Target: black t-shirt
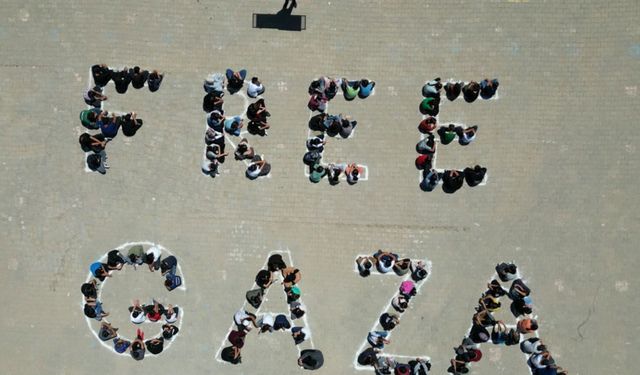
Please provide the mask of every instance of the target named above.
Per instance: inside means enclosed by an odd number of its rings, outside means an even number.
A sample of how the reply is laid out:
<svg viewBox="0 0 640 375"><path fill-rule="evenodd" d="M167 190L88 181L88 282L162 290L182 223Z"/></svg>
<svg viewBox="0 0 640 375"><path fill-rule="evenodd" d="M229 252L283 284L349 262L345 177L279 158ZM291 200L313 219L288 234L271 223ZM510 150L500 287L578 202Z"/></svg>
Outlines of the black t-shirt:
<svg viewBox="0 0 640 375"><path fill-rule="evenodd" d="M241 358L239 355L238 358L234 358L234 350L233 346L229 346L224 348L221 353L221 359L225 361L233 364L237 364L241 362Z"/></svg>
<svg viewBox="0 0 640 375"><path fill-rule="evenodd" d="M119 251L114 249L108 253L107 261L107 265L110 267L116 267L119 265L124 263L124 260L120 255Z"/></svg>
<svg viewBox="0 0 640 375"><path fill-rule="evenodd" d="M122 118L121 127L123 134L128 137L133 136L142 125L142 123L143 123L141 119L137 119L134 121L129 113Z"/></svg>
<svg viewBox="0 0 640 375"><path fill-rule="evenodd" d="M174 325L163 325L163 336L165 339L169 339L176 335L179 331L178 327L177 327ZM174 309L176 309L175 306Z"/></svg>
<svg viewBox="0 0 640 375"><path fill-rule="evenodd" d="M81 287L81 291L84 296L88 298L97 298L97 291L94 284L90 283L84 283Z"/></svg>
<svg viewBox="0 0 640 375"><path fill-rule="evenodd" d="M389 313L385 313L381 315L379 320L381 325L385 331L389 331L395 328L396 324L392 316L393 315L387 314Z"/></svg>
<svg viewBox="0 0 640 375"><path fill-rule="evenodd" d="M89 318L94 318L97 316L95 311L94 307L87 304L85 304L84 307L84 314Z"/></svg>
<svg viewBox="0 0 640 375"><path fill-rule="evenodd" d="M144 348L140 345L137 345L137 343L134 343L132 347L131 354L132 358L136 360L141 360L144 358L145 352Z"/></svg>
<svg viewBox="0 0 640 375"><path fill-rule="evenodd" d="M482 182L486 173L486 168L481 168L478 170L469 167L464 169L464 173L465 179L468 185L471 186L475 186Z"/></svg>
<svg viewBox="0 0 640 375"><path fill-rule="evenodd" d="M160 338L152 340L147 340L145 343L147 349L150 353L154 354L158 354L162 352L163 348L164 338ZM159 340L157 341L153 342L155 341L153 340Z"/></svg>
<svg viewBox="0 0 640 375"><path fill-rule="evenodd" d="M480 86L477 84L472 85L466 84L462 89L463 96L466 102L472 102L476 100L480 92Z"/></svg>
<svg viewBox="0 0 640 375"><path fill-rule="evenodd" d="M149 75L149 71L143 70L145 71L140 71L137 73L133 73L131 82L133 87L137 89L144 87L145 82L146 82Z"/></svg>
<svg viewBox="0 0 640 375"><path fill-rule="evenodd" d="M151 92L157 91L159 88L163 78L163 76L152 73L151 73L148 78L148 87Z"/></svg>
<svg viewBox="0 0 640 375"><path fill-rule="evenodd" d="M277 271L281 269L286 268L286 265L280 254L273 254L273 255L269 257L267 264L268 266L268 270L272 272Z"/></svg>
<svg viewBox="0 0 640 375"><path fill-rule="evenodd" d="M105 149L102 145L98 144L97 145L93 144L93 140L90 138L92 137L100 141L105 141L105 136L99 133L94 135L87 133L82 133L79 138L79 142L83 151L88 152L93 151L91 152L98 153Z"/></svg>
<svg viewBox="0 0 640 375"><path fill-rule="evenodd" d="M480 325L474 324L471 329L469 334L469 338L475 343L483 343L488 341L490 337L488 330Z"/></svg>
<svg viewBox="0 0 640 375"><path fill-rule="evenodd" d="M255 282L259 287L264 288L269 282L271 277L271 273L267 270L260 270L256 276Z"/></svg>
<svg viewBox="0 0 640 375"><path fill-rule="evenodd" d="M359 364L364 366L371 365L377 361L377 356L376 352L373 348L369 347L361 353L359 355L357 359L358 363Z"/></svg>
<svg viewBox="0 0 640 375"><path fill-rule="evenodd" d="M126 70L124 71L113 72L112 77L116 87L116 91L121 94L127 93L128 86L131 81L131 76L130 71Z"/></svg>
<svg viewBox="0 0 640 375"><path fill-rule="evenodd" d="M446 171L443 176L443 189L449 192L453 192L461 188L464 182L464 176L463 172L459 172L458 176L452 176L450 171Z"/></svg>
<svg viewBox="0 0 640 375"><path fill-rule="evenodd" d="M446 83L444 87L446 94L447 98L451 101L455 100L460 94L461 92L461 84L459 83Z"/></svg>
<svg viewBox="0 0 640 375"><path fill-rule="evenodd" d="M161 273L170 270L174 267L177 266L177 259L173 256L169 256L167 257L162 259L160 266Z"/></svg>
<svg viewBox="0 0 640 375"><path fill-rule="evenodd" d="M204 96L203 101L203 110L206 112L211 112L222 107L222 103L215 104L213 103L223 96L222 95L222 94L218 92L212 92Z"/></svg>
<svg viewBox="0 0 640 375"><path fill-rule="evenodd" d="M324 125L324 120L325 116L323 114L319 114L314 116L309 120L309 127L311 130L318 131L323 131L325 130Z"/></svg>
<svg viewBox="0 0 640 375"><path fill-rule="evenodd" d="M103 67L99 65L95 65L91 68L94 81L96 85L103 87L107 84L112 77L112 71L106 67Z"/></svg>

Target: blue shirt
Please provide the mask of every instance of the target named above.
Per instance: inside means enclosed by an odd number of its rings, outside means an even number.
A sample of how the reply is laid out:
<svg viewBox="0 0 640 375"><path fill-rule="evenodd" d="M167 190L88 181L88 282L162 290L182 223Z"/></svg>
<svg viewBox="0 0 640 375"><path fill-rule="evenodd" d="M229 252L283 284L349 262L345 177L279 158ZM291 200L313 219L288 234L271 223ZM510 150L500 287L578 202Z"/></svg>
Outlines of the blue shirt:
<svg viewBox="0 0 640 375"><path fill-rule="evenodd" d="M90 265L90 269L91 273L95 276L97 276L96 273L102 266L102 263L100 262L95 262Z"/></svg>
<svg viewBox="0 0 640 375"><path fill-rule="evenodd" d="M370 83L366 86L360 86L360 88L359 95L362 97L368 97L371 93L373 89L374 85L373 82L368 82Z"/></svg>
<svg viewBox="0 0 640 375"><path fill-rule="evenodd" d="M237 122L239 126L241 121L241 117L239 116L234 116L234 117L226 119L224 122L224 129L226 132L231 134L235 136L239 136L241 131L241 129L240 128L232 129L231 127L234 122Z"/></svg>
<svg viewBox="0 0 640 375"><path fill-rule="evenodd" d="M98 121L97 124L99 126L102 133L105 137L109 138L113 138L117 135L119 128L119 124L114 121L105 124L103 121Z"/></svg>

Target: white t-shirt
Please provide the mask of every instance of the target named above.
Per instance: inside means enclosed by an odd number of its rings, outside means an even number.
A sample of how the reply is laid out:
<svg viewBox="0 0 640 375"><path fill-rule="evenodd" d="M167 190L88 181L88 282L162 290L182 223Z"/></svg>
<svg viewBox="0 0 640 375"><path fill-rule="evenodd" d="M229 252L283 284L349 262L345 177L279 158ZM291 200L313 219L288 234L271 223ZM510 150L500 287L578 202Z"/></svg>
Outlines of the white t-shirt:
<svg viewBox="0 0 640 375"><path fill-rule="evenodd" d="M166 323L170 323L168 324L175 323L178 319L179 309L175 308L174 309L178 310L176 311L178 312L174 311L170 318L168 314L165 314L165 319Z"/></svg>
<svg viewBox="0 0 640 375"><path fill-rule="evenodd" d="M145 252L147 253L145 254L152 254L153 256L153 262L155 262L159 259L161 255L161 251L158 247L154 246L153 246Z"/></svg>
<svg viewBox="0 0 640 375"><path fill-rule="evenodd" d="M258 177L260 173L262 168L260 168L257 164L255 170L247 169L247 174L251 177ZM254 165L256 164L251 164Z"/></svg>
<svg viewBox="0 0 640 375"><path fill-rule="evenodd" d="M251 321L246 318L250 317L246 312L245 310L240 310L235 313L234 318L234 322L239 326L243 326L248 327L251 325Z"/></svg>
<svg viewBox="0 0 640 375"><path fill-rule="evenodd" d="M378 262L379 271L382 273L387 273L393 270L393 266L395 263L395 261L391 261L390 264L389 268L385 266L384 262Z"/></svg>
<svg viewBox="0 0 640 375"><path fill-rule="evenodd" d="M137 317L134 317L134 313L136 312L135 310L131 312L130 317L131 322L135 324L139 324L143 323L146 319L146 315L145 315L144 311L137 311L138 315Z"/></svg>
<svg viewBox="0 0 640 375"><path fill-rule="evenodd" d="M531 363L537 368L544 368L548 366L541 364L542 360L544 360L544 357L542 353L538 354L534 354L531 358Z"/></svg>
<svg viewBox="0 0 640 375"><path fill-rule="evenodd" d="M273 327L274 323L274 318L272 314L268 313L262 316L261 323L262 325L266 325L265 324L271 327Z"/></svg>
<svg viewBox="0 0 640 375"><path fill-rule="evenodd" d="M248 95L252 97L256 97L258 96L260 91L263 89L263 85L261 84L257 85L251 82L248 84L247 93Z"/></svg>

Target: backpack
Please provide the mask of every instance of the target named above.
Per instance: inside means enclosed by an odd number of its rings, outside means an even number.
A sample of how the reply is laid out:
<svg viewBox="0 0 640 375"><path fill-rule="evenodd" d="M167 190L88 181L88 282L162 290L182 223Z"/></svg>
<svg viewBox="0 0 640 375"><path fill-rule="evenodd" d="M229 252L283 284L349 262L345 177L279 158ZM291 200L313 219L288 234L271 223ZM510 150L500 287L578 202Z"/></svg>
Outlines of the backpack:
<svg viewBox="0 0 640 375"><path fill-rule="evenodd" d="M516 330L512 328L507 332L504 343L508 346L519 344L520 340L520 335Z"/></svg>
<svg viewBox="0 0 640 375"><path fill-rule="evenodd" d="M167 274L166 279L171 281L171 285L169 289L170 291L178 287L182 284L181 277L176 275L171 274Z"/></svg>
<svg viewBox="0 0 640 375"><path fill-rule="evenodd" d="M303 161L307 166L312 166L321 160L322 156L318 151L310 151L304 154Z"/></svg>
<svg viewBox="0 0 640 375"><path fill-rule="evenodd" d="M262 302L263 298L263 290L261 289L253 289L255 290L250 290L246 292L246 297L247 301L251 306L255 308L259 308Z"/></svg>

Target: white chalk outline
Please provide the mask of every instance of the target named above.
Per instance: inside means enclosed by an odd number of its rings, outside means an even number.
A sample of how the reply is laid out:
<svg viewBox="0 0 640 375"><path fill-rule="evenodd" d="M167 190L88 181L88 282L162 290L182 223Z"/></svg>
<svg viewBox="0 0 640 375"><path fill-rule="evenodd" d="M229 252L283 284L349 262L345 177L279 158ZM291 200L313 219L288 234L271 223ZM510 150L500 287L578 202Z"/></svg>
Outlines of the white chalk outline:
<svg viewBox="0 0 640 375"><path fill-rule="evenodd" d="M494 279L498 281L502 287L503 282L500 279L496 271L493 275L487 282L488 284ZM504 324L509 329L517 327L517 322L528 317L516 317L516 324ZM516 279L520 279L527 284L529 284L527 280L521 277L520 268L518 265L516 272ZM528 364L529 355L522 353L525 359L526 364L530 374L534 374L532 370ZM536 338L539 338L539 333L540 327L532 333ZM507 346L502 344L495 344L490 340L484 344L491 344L494 346ZM465 335L467 338L473 326L473 321L469 327ZM526 334L521 334L519 344L526 340L525 338ZM536 319L539 317L537 315L529 314L531 319ZM482 347L480 343L475 344L478 348ZM471 363L466 365L470 368L472 367ZM510 302L511 298L507 297ZM514 281L510 281L511 284ZM519 347L518 345L518 350L520 350Z"/></svg>
<svg viewBox="0 0 640 375"><path fill-rule="evenodd" d="M226 347L227 338L232 331L235 330L236 324L232 321L230 327L224 336L219 347L214 356L217 362L229 364L220 358L220 355L224 347ZM269 257L275 254L287 254L289 262L286 264L289 266L293 266L293 262L290 249L284 250L273 250L268 253L261 269L267 269L267 265ZM309 331L310 335L309 339L303 342L309 342L311 349L316 349L313 340L314 336L307 318L309 314L308 307L307 309L301 319L302 319L305 328ZM265 290L263 297L263 302L255 312L256 318L261 313L261 309L271 288L271 286ZM246 309L248 303L245 297L241 310L246 310ZM257 288L257 285L254 280L252 286L247 290L253 290ZM301 353L300 344L294 345L298 352L298 356ZM274 316L281 313L266 312L262 312L262 314L274 314ZM297 301L304 305L301 296ZM277 273L279 282L282 278L280 273ZM289 315L289 312L281 314ZM293 328L295 324L291 324ZM299 283L295 285L301 285Z"/></svg>
<svg viewBox="0 0 640 375"><path fill-rule="evenodd" d="M446 169L440 169L436 167L437 153L439 147L436 147L436 151L433 153L432 168L436 170L438 174L443 174ZM484 101L499 100L498 89L496 92L490 99L484 99L478 94L478 98ZM482 181L477 186L485 186L488 181L489 173L486 172ZM463 86L471 82L461 81L457 81L450 77L445 83L452 82L462 82ZM454 122L444 122L448 124L453 124L457 126L461 126L466 129L468 125ZM423 172L418 169L418 180L420 184L423 180ZM436 131L433 135L436 142L440 143L440 139L436 128ZM439 118L440 110L437 116L431 116L436 118L436 122L438 126L442 126ZM421 140L426 138L424 133L420 132ZM429 115L422 115L422 120L426 119ZM439 179L438 184L439 186L443 183L442 179ZM460 94L454 101L458 100L462 96L462 92ZM458 136L456 135L452 143L458 140ZM464 168L457 168L454 170L464 170ZM431 81L425 81L426 84ZM444 98L446 98L446 94L445 92ZM448 98L446 100L452 102ZM441 103L445 102L441 99ZM467 103L472 105L473 103Z"/></svg>
<svg viewBox="0 0 640 375"><path fill-rule="evenodd" d="M369 173L368 166L364 164L360 164L356 163L358 169L362 172L357 181L369 181ZM333 137L327 137L333 139L340 139L344 140L353 138L355 135L355 129L353 129L350 135L346 138L341 137L337 135ZM305 165L303 169L305 177L310 178L309 167ZM312 131L307 125L308 132L307 133L307 140L315 136ZM330 100L326 104L325 111L321 112L317 111L318 114L323 113L328 113L329 104ZM341 173L339 177L343 182L347 180L345 173ZM336 96L343 93L339 85L337 90ZM308 122L314 115L315 111L310 111ZM375 95L375 85L370 95L369 96ZM322 163L323 165L336 164L340 164L338 163ZM305 153L309 151L306 148L306 140L305 143ZM326 136L326 131L321 133ZM365 100L358 97L355 99ZM314 78L312 82L315 80ZM324 152L320 153L323 154Z"/></svg>
<svg viewBox="0 0 640 375"><path fill-rule="evenodd" d="M86 322L89 329L100 344L119 356L131 356L127 351L120 353L116 352L114 346L107 343L113 340L102 341L97 333L93 328L91 324L95 319L86 317L83 313ZM135 241L126 243L113 248L119 250L123 250L135 245L140 245L152 247L154 246L160 249L162 253L172 255L174 254L161 245L148 241ZM150 357L156 357L162 355L173 343L182 330L182 325L184 313L184 306L178 306L180 310L179 313L177 326L179 331L171 340L165 340L166 345L163 344L163 351L158 354L151 355ZM179 289L186 292L185 278L180 265L178 262L177 268L183 284L173 290ZM96 300L102 302L101 299L102 290L109 278L105 278L105 280L100 283ZM100 257L96 262L102 262L107 259L108 252ZM85 283L89 282L94 278L93 274L89 272ZM80 308L84 310L85 301L83 296L81 300ZM118 333L117 337L132 342L134 341L123 336ZM153 337L157 337L162 335L162 329L158 334ZM159 323L162 321L153 322L153 324ZM101 325L102 321L98 321ZM148 358L146 355L144 359Z"/></svg>
<svg viewBox="0 0 640 375"><path fill-rule="evenodd" d="M246 116L246 112L249 105L249 100L247 96L242 89L232 94L228 94L231 96L236 94L242 97L244 101L243 112L238 116L242 119L248 119ZM236 144L232 141L230 136L223 128L222 132L225 138L225 141L229 143L235 151L237 148ZM209 159L206 158L206 153L207 145L205 144L201 163L200 168L201 173L205 176L211 178L211 176L207 174L202 171L202 163ZM205 117L205 135L209 127L208 122L208 118L211 112L208 112ZM242 139L247 134L249 134L249 132L245 130L242 130L237 138ZM269 174L253 179L253 181L258 180L262 178L271 178L271 171ZM243 158L242 162L248 167L250 164L250 162ZM264 99L260 94L254 100ZM244 83L248 83L250 82L244 79ZM262 160L264 160L264 154L261 155ZM227 156L232 156L233 153L229 153L231 154Z"/></svg>
<svg viewBox="0 0 640 375"><path fill-rule="evenodd" d="M356 352L354 357L353 364L354 369L360 371L375 371L373 366L363 366L358 363L358 357L365 349L369 344L366 337ZM431 358L426 355L405 355L391 354L380 351L377 355L379 357L390 357L404 359L414 359L419 358L424 359L430 362ZM416 295L420 294L420 290L425 283L430 279L432 272L432 262L427 259L423 259L426 265L426 269L428 273L426 278L415 283ZM385 307L381 311L373 326L368 332L376 331L380 325L379 321L379 317L390 310L393 300L399 291L395 290L394 294L389 300ZM385 274L382 274L377 271L372 269L370 274L373 275L392 276L401 277L401 283L411 279L411 272L409 272L403 276L398 276L392 271ZM398 313L400 319L411 307L411 305L402 313ZM355 258L362 257L370 257L370 254L360 254ZM392 331L388 331L386 338L390 338L392 334ZM420 259L411 259L411 262L420 261ZM359 273L356 265L353 272Z"/></svg>

